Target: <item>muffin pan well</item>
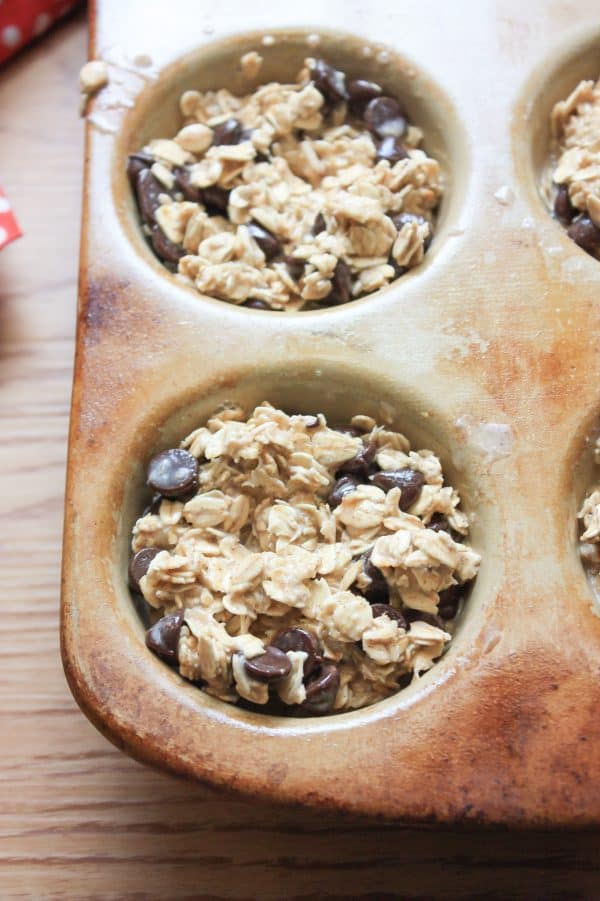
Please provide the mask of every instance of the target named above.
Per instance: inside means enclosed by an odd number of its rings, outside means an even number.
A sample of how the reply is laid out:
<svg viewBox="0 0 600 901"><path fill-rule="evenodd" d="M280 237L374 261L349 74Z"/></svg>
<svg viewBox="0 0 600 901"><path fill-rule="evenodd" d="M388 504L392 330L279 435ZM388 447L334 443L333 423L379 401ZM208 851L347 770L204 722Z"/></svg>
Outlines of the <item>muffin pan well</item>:
<svg viewBox="0 0 600 901"><path fill-rule="evenodd" d="M305 3L301 28L292 8L231 6L199 20L192 0L173 0L168 17L150 16L140 0L125 5L105 0L92 9L91 57L107 59L111 82L89 105L78 332L65 529L62 647L68 680L82 709L109 738L138 759L202 781L272 799L417 821L467 821L527 825L583 825L600 823L600 767L596 754L600 623L575 547L577 506L585 492L576 468L600 410L595 262L559 233L537 194L535 116L541 71L553 72L556 45L568 38L570 21L559 3L551 17L541 3L526 9L509 0L472 10L466 23L447 5L393 7L379 2L364 10ZM470 541L484 559L449 651L430 672L397 695L363 710L326 718L282 719L225 705L187 684L144 649L143 626L126 586L128 536L144 501L144 465L153 453L177 442L227 399L250 405L264 400L298 413L320 410L339 421L363 411L404 431L414 445L436 451L472 522ZM251 49L265 57L261 80L291 77L304 57L317 54L354 73L394 86L427 135L426 149L442 160L448 183L434 242L422 265L384 290L344 306L294 315L240 309L190 292L156 262L140 234L124 169L126 156L152 134L172 132L177 98L184 86L242 88L235 61ZM595 22L592 2L583 2L578 16ZM572 48L589 35L578 30ZM248 31L231 36L240 21Z"/></svg>

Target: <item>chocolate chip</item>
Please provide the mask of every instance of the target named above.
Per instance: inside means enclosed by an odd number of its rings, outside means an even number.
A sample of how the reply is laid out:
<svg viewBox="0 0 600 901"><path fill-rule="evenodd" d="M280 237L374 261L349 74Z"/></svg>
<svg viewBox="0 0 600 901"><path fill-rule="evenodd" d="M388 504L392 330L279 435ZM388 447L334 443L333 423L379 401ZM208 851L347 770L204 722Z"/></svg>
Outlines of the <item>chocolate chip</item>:
<svg viewBox="0 0 600 901"><path fill-rule="evenodd" d="M142 170L152 167L154 160L152 155L143 151L139 151L128 156L126 171L132 186L135 189L137 177Z"/></svg>
<svg viewBox="0 0 600 901"><path fill-rule="evenodd" d="M191 173L189 169L185 167L179 167L174 170L175 183L177 187L181 192L187 201L198 203L202 201L202 191L191 183Z"/></svg>
<svg viewBox="0 0 600 901"><path fill-rule="evenodd" d="M457 613L459 604L464 592L464 587L461 585L454 585L449 588L444 590L439 593L438 615L442 620L446 621L454 619Z"/></svg>
<svg viewBox="0 0 600 901"><path fill-rule="evenodd" d="M326 230L327 226L324 217L322 213L318 213L314 221L313 225L311 229L311 235L316 236L322 232Z"/></svg>
<svg viewBox="0 0 600 901"><path fill-rule="evenodd" d="M571 202L567 185L561 185L558 189L554 203L554 212L558 219L565 224L570 223L578 212Z"/></svg>
<svg viewBox="0 0 600 901"><path fill-rule="evenodd" d="M362 479L366 479L369 473L369 468L373 461L377 452L377 447L375 443L370 441L360 449L354 457L347 461L340 467L336 473L337 477L344 475L352 475Z"/></svg>
<svg viewBox="0 0 600 901"><path fill-rule="evenodd" d="M198 460L186 450L180 448L166 449L152 458L148 464L147 479L147 484L167 498L176 498L189 493L197 488L198 482Z"/></svg>
<svg viewBox="0 0 600 901"><path fill-rule="evenodd" d="M569 227L567 231L568 236L579 246L592 256L597 256L600 252L600 231L588 216L582 216L575 220Z"/></svg>
<svg viewBox="0 0 600 901"><path fill-rule="evenodd" d="M389 587L386 578L379 568L374 565L371 560L371 551L368 551L363 558L363 573L371 580L371 584L362 592L365 598L372 604L387 604L389 597Z"/></svg>
<svg viewBox="0 0 600 901"><path fill-rule="evenodd" d="M209 214L227 214L230 191L216 186L211 186L201 190L201 200L207 208Z"/></svg>
<svg viewBox="0 0 600 901"><path fill-rule="evenodd" d="M375 98L381 96L382 92L382 88L376 83L361 79L356 79L349 82L347 86L351 111L356 115L362 115L367 104Z"/></svg>
<svg viewBox="0 0 600 901"><path fill-rule="evenodd" d="M234 145L241 142L244 131L242 124L235 118L231 117L215 127L213 131L213 136L212 145Z"/></svg>
<svg viewBox="0 0 600 901"><path fill-rule="evenodd" d="M306 653L308 655L304 663L303 672L305 677L309 676L321 662L320 649L319 645L315 637L309 632L300 628L294 628L279 633L272 642L272 646L284 652L291 651L297 651Z"/></svg>
<svg viewBox="0 0 600 901"><path fill-rule="evenodd" d="M370 477L370 481L375 485L385 491L389 491L396 487L401 489L401 496L399 505L401 510L406 511L418 498L425 483L425 479L422 473L410 468L393 471L383 471L376 473Z"/></svg>
<svg viewBox="0 0 600 901"><path fill-rule="evenodd" d="M447 517L439 513L435 513L431 518L430 522L428 523L427 528L433 531L438 532L450 532L450 526Z"/></svg>
<svg viewBox="0 0 600 901"><path fill-rule="evenodd" d="M305 260L297 259L291 256L286 256L285 261L289 274L296 282L301 278L304 272Z"/></svg>
<svg viewBox="0 0 600 901"><path fill-rule="evenodd" d="M184 619L184 610L179 610L174 613L166 615L159 620L146 632L145 641L147 647L163 659L172 663L178 663L178 642Z"/></svg>
<svg viewBox="0 0 600 901"><path fill-rule="evenodd" d="M326 299L328 303L335 304L348 302L352 297L352 286L351 273L347 264L342 259L338 259L331 282L332 286L332 290Z"/></svg>
<svg viewBox="0 0 600 901"><path fill-rule="evenodd" d="M325 662L312 676L306 683L306 698L302 705L304 709L315 714L322 714L330 712L333 707L340 683L340 676L338 668L334 664Z"/></svg>
<svg viewBox="0 0 600 901"><path fill-rule="evenodd" d="M413 609L406 609L404 612L406 620L409 624L416 621L424 622L436 628L445 629L444 624L441 619L437 615Z"/></svg>
<svg viewBox="0 0 600 901"><path fill-rule="evenodd" d="M408 627L406 620L400 611L388 604L382 603L372 604L371 610L374 618L383 615L387 615L392 620L398 623L399 628L407 629Z"/></svg>
<svg viewBox="0 0 600 901"><path fill-rule="evenodd" d="M385 96L372 99L366 106L363 118L369 130L381 139L388 137L394 137L401 140L405 135L407 130L407 121L405 112L398 102L394 98Z"/></svg>
<svg viewBox="0 0 600 901"><path fill-rule="evenodd" d="M381 140L376 147L376 161L387 160L392 165L403 159L407 159L409 155L405 147L402 143L400 139L392 136L388 136Z"/></svg>
<svg viewBox="0 0 600 901"><path fill-rule="evenodd" d="M338 432L349 435L353 437L360 437L365 434L364 430L356 426L345 424L329 424L329 428Z"/></svg>
<svg viewBox="0 0 600 901"><path fill-rule="evenodd" d="M261 310L272 310L272 307L266 302L260 299L254 298L250 298L242 303L241 306L252 309Z"/></svg>
<svg viewBox="0 0 600 901"><path fill-rule="evenodd" d="M164 261L175 263L185 254L185 250L181 246L176 244L169 240L162 230L159 225L154 225L152 228L151 240L152 246L157 256Z"/></svg>
<svg viewBox="0 0 600 901"><path fill-rule="evenodd" d="M248 230L251 236L258 245L264 254L267 261L272 259L281 253L282 248L278 239L269 231L257 223L251 221L248 226Z"/></svg>
<svg viewBox="0 0 600 901"><path fill-rule="evenodd" d="M336 480L328 497L327 501L331 509L335 509L342 501L345 497L355 491L359 484L361 484L359 479L352 476L344 476Z"/></svg>
<svg viewBox="0 0 600 901"><path fill-rule="evenodd" d="M131 589L140 593L140 581L146 574L152 560L161 552L162 548L148 547L137 551L130 559L128 570L128 579Z"/></svg>
<svg viewBox="0 0 600 901"><path fill-rule="evenodd" d="M315 86L319 90L326 100L335 105L341 102L348 100L349 96L345 83L345 74L331 66L322 59L316 59L311 70L311 76Z"/></svg>
<svg viewBox="0 0 600 901"><path fill-rule="evenodd" d="M136 190L139 207L143 218L146 223L152 225L155 220L154 215L156 210L160 205L159 195L168 193L163 185L159 182L147 167L138 173L136 181Z"/></svg>
<svg viewBox="0 0 600 901"><path fill-rule="evenodd" d="M259 681L266 682L273 682L281 679L288 675L291 669L291 662L285 653L277 647L270 645L265 650L265 652L249 660L245 660L244 666L247 673L253 678Z"/></svg>

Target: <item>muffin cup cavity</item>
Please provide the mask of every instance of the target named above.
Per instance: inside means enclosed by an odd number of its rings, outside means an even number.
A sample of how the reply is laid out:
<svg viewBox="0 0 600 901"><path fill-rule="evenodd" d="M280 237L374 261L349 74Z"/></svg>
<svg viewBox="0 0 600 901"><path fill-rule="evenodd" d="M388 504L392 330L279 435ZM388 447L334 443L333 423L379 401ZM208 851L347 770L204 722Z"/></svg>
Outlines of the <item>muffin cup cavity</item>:
<svg viewBox="0 0 600 901"><path fill-rule="evenodd" d="M392 261L393 279L387 270L353 277L362 288L359 296L352 298L348 274L337 267L333 275L322 269L331 284L330 296L324 297L318 270L305 292L316 300L305 300L301 311L343 307L349 302L365 301L383 292L398 290L405 280L414 278L432 263L457 217L466 190L469 168L468 144L455 110L440 88L413 61L353 36L321 31L318 50L310 45L310 31L300 29L278 33L275 43L265 46L258 34L241 35L203 47L163 71L156 83L148 85L137 98L136 105L125 118L113 162L113 185L121 222L134 247L152 267L201 302L224 302L209 294L208 282L218 284L227 274L213 270L214 278L195 287L174 274L182 251L151 220L162 189L168 191L149 171L141 172L147 162L139 152L151 139L173 137L182 126L178 100L185 91L205 91L225 88L238 96L248 94L261 85L275 81L291 83L307 58L317 58L346 73L343 91L348 107L366 104L365 121L379 146L380 158L395 161L404 155L398 147L406 128L404 116L423 132L422 150L439 163L443 190L434 218L435 233L424 242L426 251L420 263L407 269ZM264 222L248 226L251 242L267 259L279 250ZM251 310L251 315L271 309L258 288L260 296L234 302L238 309ZM334 89L329 71L322 72L312 69L313 80L327 99ZM133 185L144 179L141 196L142 216L146 219L147 241L142 231L136 200L128 182L127 168ZM415 220L408 229L404 221L394 221L393 229L402 230L415 241L427 225ZM374 84L398 100L397 111L385 108L386 98L373 95ZM240 61L250 59L258 53L263 60L258 73L254 77ZM297 260L285 258L286 268L274 279L296 277ZM217 213L222 199L203 196L203 201ZM197 146L203 135L189 134L190 146ZM193 190L177 179L185 197ZM186 263L186 272L195 279L194 265ZM174 238L176 229L170 231L162 215L161 223ZM169 173L156 172L167 184ZM223 134L218 140L229 143L230 135ZM312 274L312 262L305 271L305 278ZM219 135L229 124L218 125ZM320 258L314 265L326 265ZM247 288L240 282L240 293ZM299 305L293 302L290 313Z"/></svg>
<svg viewBox="0 0 600 901"><path fill-rule="evenodd" d="M600 233L591 235L592 228L587 228L586 218L570 205L567 192L554 183L552 176L558 160L556 137L552 133L552 113L556 104L566 100L582 81L597 81L600 76L599 50L600 46L600 31L587 28L584 32L577 29L568 41L551 51L530 77L518 103L516 121L519 125L514 129L516 163L521 175L521 182L535 209L542 215L551 215L573 250L578 245L593 257L600 253Z"/></svg>
<svg viewBox="0 0 600 901"><path fill-rule="evenodd" d="M123 487L123 515L119 525L120 593L122 603L131 606L124 577L130 555L131 526L153 502L153 491L145 483L148 461L153 472L166 447L176 447L187 434L204 423L222 404L239 404L249 414L262 400L290 414L310 415L322 412L330 425L343 425L358 413L370 416L383 426L406 434L413 450L428 449L440 457L444 475L444 484L453 486L461 495L461 510L469 517L471 524L465 543L482 555L483 594L488 593L485 559L486 528L493 513L483 501L474 461L472 470L468 466L469 447L461 447L461 471L453 465L452 432L441 411L433 411L426 421L422 415L424 399L393 383L385 385L370 375L323 362L293 366L286 381L271 371L242 375L233 389L203 393L201 397L174 408L164 419L150 409L138 428L138 442L143 450L133 476ZM452 640L435 664L408 688L359 710L343 713L333 711L333 719L364 715L380 707L407 703L430 685L439 683L445 669L457 654L464 658L472 652L472 643L478 629L479 574L463 593L456 617L451 609L456 600L449 589L440 607L441 623L451 623ZM216 700L186 682L186 690L193 690L198 695L194 703L220 706L224 713L239 718L247 715L272 716L278 712L272 705L264 712L255 706L246 711L243 701L236 706ZM181 679L148 652L148 666L160 668L159 679ZM162 614L150 610L150 618L142 622L133 617L139 642L144 642L144 630ZM169 662L169 655L160 652L160 634L150 638L150 645L158 656ZM329 711L308 704L305 714L317 714ZM289 709L281 708L288 714L282 721L282 729L289 720ZM381 602L384 598L373 595L369 602ZM412 619L422 619L411 610ZM129 571L137 564L135 555ZM316 683L318 673L309 681Z"/></svg>

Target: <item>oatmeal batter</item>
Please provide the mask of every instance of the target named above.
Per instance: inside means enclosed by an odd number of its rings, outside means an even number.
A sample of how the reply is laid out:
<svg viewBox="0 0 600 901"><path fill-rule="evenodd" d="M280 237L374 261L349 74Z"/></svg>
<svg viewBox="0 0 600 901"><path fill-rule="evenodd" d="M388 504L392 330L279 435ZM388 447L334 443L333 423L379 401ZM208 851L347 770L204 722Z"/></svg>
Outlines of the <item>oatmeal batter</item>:
<svg viewBox="0 0 600 901"><path fill-rule="evenodd" d="M362 707L389 696L430 667L448 645L465 585L476 576L481 557L464 542L469 527L456 490L444 484L440 460L429 450L412 451L405 436L377 425L369 416L355 416L348 426L328 426L324 416L289 415L263 402L248 417L240 408L223 408L175 448L161 452L148 463L148 483L157 494L150 508L134 525L129 582L162 617L147 631L147 646L210 694L229 702L243 701L279 712L318 714Z"/></svg>
<svg viewBox="0 0 600 901"><path fill-rule="evenodd" d="M434 213L443 192L439 164L420 149L421 130L410 124L403 106L373 82L349 79L322 60L308 59L294 84L268 83L241 98L224 89L209 92L185 91L180 100L182 127L173 138L157 138L129 158L128 170L147 235L158 258L202 294L258 309L297 310L340 304L378 290L421 262L433 236ZM260 72L260 56L250 53L242 58L242 71L251 79Z"/></svg>
<svg viewBox="0 0 600 901"><path fill-rule="evenodd" d="M556 164L553 169L552 180L558 188L554 202L554 210L557 217L568 229L568 234L580 247L593 256L600 259L600 82L582 81L566 99L554 105L551 119L552 133L555 143Z"/></svg>

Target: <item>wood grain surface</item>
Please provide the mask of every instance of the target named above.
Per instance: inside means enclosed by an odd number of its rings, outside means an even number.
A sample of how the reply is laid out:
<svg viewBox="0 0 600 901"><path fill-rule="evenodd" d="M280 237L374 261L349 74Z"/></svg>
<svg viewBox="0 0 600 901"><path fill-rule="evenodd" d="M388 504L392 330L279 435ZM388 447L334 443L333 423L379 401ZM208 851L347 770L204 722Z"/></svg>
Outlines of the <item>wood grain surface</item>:
<svg viewBox="0 0 600 901"><path fill-rule="evenodd" d="M125 757L89 726L72 700L62 673L58 643L59 583L64 474L74 333L83 128L77 116L77 73L86 53L86 19L80 14L0 72L0 179L17 210L26 236L0 253L0 501L4 528L0 544L0 898L144 899L149 898L599 898L600 894L598 835L588 834L481 833L407 829L400 826L363 823L228 798L150 771Z"/></svg>

